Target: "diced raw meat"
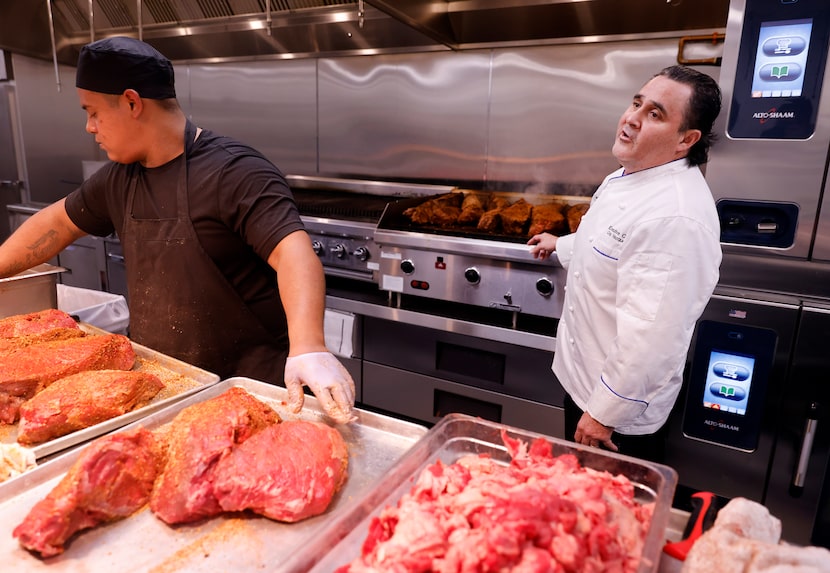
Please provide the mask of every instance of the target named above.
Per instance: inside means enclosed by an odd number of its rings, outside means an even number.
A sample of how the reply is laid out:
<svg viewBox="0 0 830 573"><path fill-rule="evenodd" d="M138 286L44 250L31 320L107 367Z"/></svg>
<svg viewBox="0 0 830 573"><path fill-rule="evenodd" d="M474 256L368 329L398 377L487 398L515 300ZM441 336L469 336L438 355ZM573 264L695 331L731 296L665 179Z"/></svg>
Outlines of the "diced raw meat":
<svg viewBox="0 0 830 573"><path fill-rule="evenodd" d="M190 522L221 513L222 509L214 494L212 483L212 471L216 463L236 445L242 443L259 431L272 424L279 422L279 416L270 406L262 402L240 387L234 387L215 398L188 406L177 415L166 430L166 438L168 446L168 461L159 479L150 501L151 510L161 519L169 524Z"/></svg>
<svg viewBox="0 0 830 573"><path fill-rule="evenodd" d="M397 505L384 508L371 522L358 559L338 569L336 573L452 571L503 571L610 572L631 573L637 570L654 504L640 504L634 498L634 485L625 477L582 467L574 455L553 456L550 443L542 439L536 440L529 446L502 433L502 437L512 457L510 465L503 465L485 456L465 456L449 466L439 460L425 468L410 491L401 498Z"/></svg>
<svg viewBox="0 0 830 573"><path fill-rule="evenodd" d="M40 553L43 558L63 553L66 542L76 533L103 523L127 517L146 504L163 459L162 451L152 432L139 427L133 430L102 437L90 444L54 489L33 507L22 523L14 529L13 535L25 549Z"/></svg>
<svg viewBox="0 0 830 573"><path fill-rule="evenodd" d="M38 334L57 328L70 328L79 329L77 322L66 312L56 309L48 309L38 312L16 315L0 319L0 338L10 338Z"/></svg>
<svg viewBox="0 0 830 573"><path fill-rule="evenodd" d="M348 466L348 447L336 429L322 423L307 421L285 421L262 430L235 448L216 464L213 474L214 493L224 511L240 511L248 509L272 519L287 522L295 522L324 512L345 480Z"/></svg>
<svg viewBox="0 0 830 573"><path fill-rule="evenodd" d="M136 356L129 339L123 335L108 334L97 336L88 336L29 345L9 350L0 355L0 423L14 423L18 417L20 404L48 386L56 380L82 371L107 369L128 370L134 365Z"/></svg>
<svg viewBox="0 0 830 573"><path fill-rule="evenodd" d="M147 372L112 370L98 370L78 373L58 380L21 405L17 441L25 445L38 444L116 417L148 403L165 386L158 377Z"/></svg>

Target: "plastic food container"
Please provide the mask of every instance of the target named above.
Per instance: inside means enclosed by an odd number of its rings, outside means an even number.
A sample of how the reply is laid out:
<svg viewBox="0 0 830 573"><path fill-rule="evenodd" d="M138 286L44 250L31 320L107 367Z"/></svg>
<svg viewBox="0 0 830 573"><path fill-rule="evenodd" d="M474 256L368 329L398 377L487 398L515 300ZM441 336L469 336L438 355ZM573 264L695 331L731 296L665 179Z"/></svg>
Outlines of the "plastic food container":
<svg viewBox="0 0 830 573"><path fill-rule="evenodd" d="M509 462L510 457L501 439L501 430L506 428L509 436L529 443L538 437L543 437L551 443L554 456L570 453L576 455L583 466L625 476L635 485L636 499L643 504L654 502L655 506L640 561L639 573L654 572L658 570L665 532L670 517L672 500L677 483L677 472L669 467L601 450L460 414L449 414L437 424L411 449L367 496L352 506L353 510L333 523L315 539L315 545L305 548L303 554L308 556L305 564L314 573L329 573L359 557L372 518L376 516L387 506L394 506L411 488L423 469L439 460L449 465L467 454L488 454L494 459Z"/></svg>

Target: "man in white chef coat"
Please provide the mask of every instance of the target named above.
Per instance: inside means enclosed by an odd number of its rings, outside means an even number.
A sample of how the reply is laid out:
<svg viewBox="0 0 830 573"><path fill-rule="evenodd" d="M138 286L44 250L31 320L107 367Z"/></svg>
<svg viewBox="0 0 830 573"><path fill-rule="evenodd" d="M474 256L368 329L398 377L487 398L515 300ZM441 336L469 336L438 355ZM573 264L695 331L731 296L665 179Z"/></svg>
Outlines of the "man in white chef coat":
<svg viewBox="0 0 830 573"><path fill-rule="evenodd" d="M667 419L680 391L685 361L694 328L718 281L721 257L719 220L711 192L698 166L706 162L713 137L712 126L721 109L721 93L714 79L685 66L670 66L653 77L635 95L619 121L612 151L622 168L608 175L595 193L576 233L559 237L544 233L529 239L533 258L547 259L554 250L567 271L566 292L552 369L566 392L566 437L580 443L662 462Z"/></svg>

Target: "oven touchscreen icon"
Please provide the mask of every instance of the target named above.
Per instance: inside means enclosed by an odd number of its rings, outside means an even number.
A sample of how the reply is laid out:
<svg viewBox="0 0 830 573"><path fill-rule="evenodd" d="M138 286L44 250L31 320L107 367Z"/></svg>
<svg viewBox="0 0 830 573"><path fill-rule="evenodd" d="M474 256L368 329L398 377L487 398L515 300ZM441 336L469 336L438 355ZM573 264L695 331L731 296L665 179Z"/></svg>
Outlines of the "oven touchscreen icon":
<svg viewBox="0 0 830 573"><path fill-rule="evenodd" d="M704 407L741 415L745 415L747 406L755 359L751 356L747 356L713 350L710 355L709 366L706 384L707 392L704 393L703 402Z"/></svg>

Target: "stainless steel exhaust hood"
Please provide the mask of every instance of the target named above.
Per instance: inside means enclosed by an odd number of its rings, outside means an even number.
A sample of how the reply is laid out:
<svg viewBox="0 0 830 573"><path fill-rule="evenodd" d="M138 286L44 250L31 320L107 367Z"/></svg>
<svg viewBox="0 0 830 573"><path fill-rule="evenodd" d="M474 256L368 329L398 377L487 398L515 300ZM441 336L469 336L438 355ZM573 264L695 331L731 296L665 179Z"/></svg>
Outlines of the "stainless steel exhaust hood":
<svg viewBox="0 0 830 573"><path fill-rule="evenodd" d="M143 38L175 61L226 61L236 59L317 57L322 56L472 49L476 48L655 37L695 32L713 32L725 28L729 0L40 0L3 0L0 10L0 48L74 65L81 46L94 39L120 34ZM54 54L50 30L50 10L55 36Z"/></svg>

